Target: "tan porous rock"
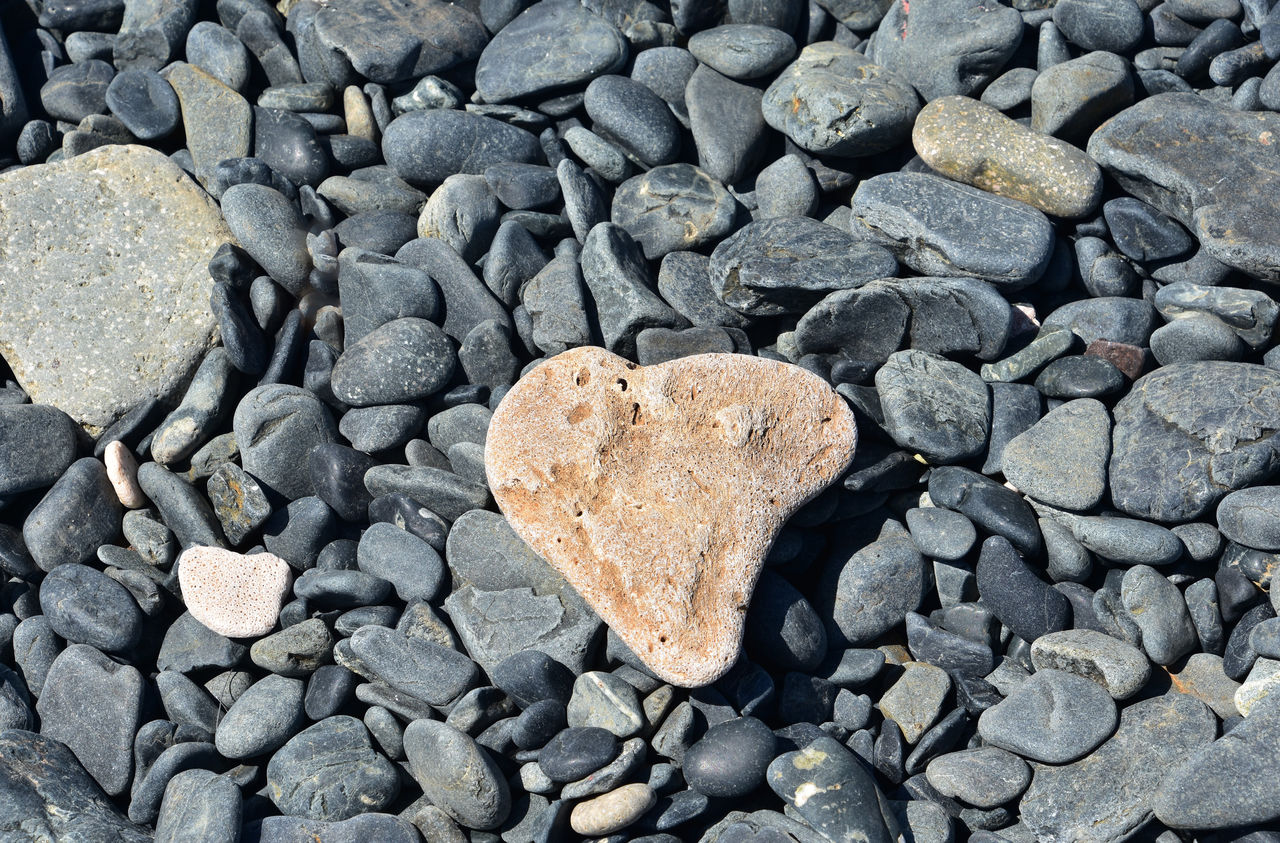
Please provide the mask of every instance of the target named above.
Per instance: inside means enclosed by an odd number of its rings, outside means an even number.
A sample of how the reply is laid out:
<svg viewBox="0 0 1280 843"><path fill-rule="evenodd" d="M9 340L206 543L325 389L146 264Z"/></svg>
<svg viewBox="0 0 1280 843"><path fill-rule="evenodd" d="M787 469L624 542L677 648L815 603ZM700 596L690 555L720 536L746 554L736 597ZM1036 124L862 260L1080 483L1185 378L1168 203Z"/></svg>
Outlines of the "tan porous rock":
<svg viewBox="0 0 1280 843"><path fill-rule="evenodd" d="M230 638L256 637L271 631L277 622L281 604L290 587L291 573L288 564L281 558L269 553L247 555L211 546L193 546L182 553L177 563L180 588L188 610L194 618L214 632Z"/></svg>
<svg viewBox="0 0 1280 843"><path fill-rule="evenodd" d="M1102 197L1102 177L1100 168L1085 152L1066 142L1023 126L988 104L963 96L946 96L931 101L918 114L911 136L918 155L935 171L950 178L1010 199L1021 201L1051 215L1069 218L1081 217L1095 210Z"/></svg>
<svg viewBox="0 0 1280 843"><path fill-rule="evenodd" d="M509 391L491 418L486 448L486 472L494 497L515 531L562 574L646 665L665 681L688 687L711 683L738 658L746 612L765 557L785 520L845 471L853 456L857 433L851 410L822 379L796 366L743 355L703 354L643 368L599 348L583 347L562 353L532 370Z"/></svg>

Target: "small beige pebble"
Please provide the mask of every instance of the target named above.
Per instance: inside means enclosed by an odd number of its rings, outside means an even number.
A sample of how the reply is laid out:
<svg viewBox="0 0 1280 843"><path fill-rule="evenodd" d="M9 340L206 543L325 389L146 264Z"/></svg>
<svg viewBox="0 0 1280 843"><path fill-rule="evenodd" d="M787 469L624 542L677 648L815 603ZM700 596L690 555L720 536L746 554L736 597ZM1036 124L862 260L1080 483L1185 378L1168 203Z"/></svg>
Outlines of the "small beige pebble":
<svg viewBox="0 0 1280 843"><path fill-rule="evenodd" d="M138 464L134 456L125 444L117 440L109 443L105 450L104 459L109 479L121 504L130 509L139 509L145 507L148 502L137 481Z"/></svg>
<svg viewBox="0 0 1280 843"><path fill-rule="evenodd" d="M377 143L375 120L370 106L362 90L357 86L352 85L345 88L343 94L343 104L347 133L352 136L361 138Z"/></svg>
<svg viewBox="0 0 1280 843"><path fill-rule="evenodd" d="M232 638L256 637L271 631L277 623L280 608L292 582L289 565L279 557L269 553L247 555L211 546L193 546L182 553L178 561L179 584L188 610L202 624L218 634Z"/></svg>
<svg viewBox="0 0 1280 843"><path fill-rule="evenodd" d="M574 832L585 836L607 836L622 830L637 820L656 803L657 795L648 784L636 783L623 786L574 806L570 816L570 825Z"/></svg>
<svg viewBox="0 0 1280 843"><path fill-rule="evenodd" d="M703 354L642 368L600 348L582 347L561 354L533 369L507 393L491 419L485 450L486 473L495 499L515 531L556 568L644 663L663 681L689 688L713 682L738 659L747 607L767 553L788 517L838 477L852 460L857 434L851 410L826 382L798 366L737 354Z"/></svg>

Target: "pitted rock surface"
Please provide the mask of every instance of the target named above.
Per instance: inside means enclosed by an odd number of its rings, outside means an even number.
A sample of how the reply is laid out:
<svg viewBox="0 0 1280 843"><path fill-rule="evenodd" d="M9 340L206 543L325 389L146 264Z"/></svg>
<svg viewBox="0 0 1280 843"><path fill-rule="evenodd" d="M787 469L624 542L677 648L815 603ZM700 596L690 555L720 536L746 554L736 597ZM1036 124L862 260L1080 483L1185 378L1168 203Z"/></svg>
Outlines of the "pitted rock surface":
<svg viewBox="0 0 1280 843"><path fill-rule="evenodd" d="M563 353L533 370L508 393L494 414L487 439L486 469L493 496L519 535L558 569L647 666L664 680L687 687L710 683L737 660L746 610L764 558L787 517L836 478L851 461L857 435L851 411L823 381L789 364L736 355L703 354L643 369L599 348L586 347Z"/></svg>

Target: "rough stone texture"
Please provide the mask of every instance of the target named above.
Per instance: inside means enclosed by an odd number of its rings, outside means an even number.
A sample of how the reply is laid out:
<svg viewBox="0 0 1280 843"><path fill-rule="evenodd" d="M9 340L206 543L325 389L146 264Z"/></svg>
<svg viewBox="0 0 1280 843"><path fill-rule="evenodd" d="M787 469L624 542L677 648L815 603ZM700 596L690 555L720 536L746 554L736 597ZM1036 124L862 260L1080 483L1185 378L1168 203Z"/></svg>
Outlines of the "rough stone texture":
<svg viewBox="0 0 1280 843"><path fill-rule="evenodd" d="M703 685L722 675L737 659L747 605L765 555L787 517L845 470L857 439L851 411L822 381L789 365L738 355L699 355L643 369L595 347L571 350L534 369L507 394L492 418L486 450L486 470L495 499L518 533L568 579L622 639L660 678L684 686Z"/></svg>
<svg viewBox="0 0 1280 843"><path fill-rule="evenodd" d="M543 0L526 9L498 32L480 55L475 72L475 86L486 102L500 102L573 86L621 69L628 52L626 39L615 27L574 0Z"/></svg>
<svg viewBox="0 0 1280 843"><path fill-rule="evenodd" d="M947 95L969 95L982 88L1002 71L1021 41L1023 25L1021 16L1014 10L993 0L898 0L889 5L868 50L868 58L901 74L917 89L926 101Z"/></svg>
<svg viewBox="0 0 1280 843"><path fill-rule="evenodd" d="M1115 405L1110 487L1114 506L1132 516L1178 523L1199 517L1230 492L1269 476L1277 465L1275 434L1280 428L1280 372L1257 365L1214 361L1168 365L1136 382L1129 394Z"/></svg>
<svg viewBox="0 0 1280 843"><path fill-rule="evenodd" d="M0 803L5 809L0 815L0 836L7 840L27 840L108 841L112 843L146 843L153 838L148 831L126 819L84 770L70 750L60 742L28 731L10 729L0 733Z"/></svg>
<svg viewBox="0 0 1280 843"><path fill-rule="evenodd" d="M1280 281L1280 222L1272 198L1280 184L1280 174L1275 170L1273 145L1280 136L1280 116L1272 112L1241 112L1193 94L1171 93L1147 98L1108 121L1091 137L1086 150L1127 192L1179 220L1194 233L1206 252L1218 261L1265 280Z"/></svg>
<svg viewBox="0 0 1280 843"><path fill-rule="evenodd" d="M271 553L245 555L215 547L196 546L184 552L178 562L178 574L183 596L192 615L212 631L230 638L261 636L270 631L276 624L281 602L288 591L291 578L288 563Z"/></svg>
<svg viewBox="0 0 1280 843"><path fill-rule="evenodd" d="M1145 684L1150 672L1150 666L1145 655L1131 644L1092 629L1071 629L1049 633L1032 642L1030 653L1033 665L1038 669L1050 668L1069 672L1098 682L1118 701L1136 694Z"/></svg>
<svg viewBox="0 0 1280 843"><path fill-rule="evenodd" d="M912 131L912 140L919 156L938 173L998 195L1024 202L1050 215L1070 218L1083 216L1095 210L1103 193L1100 167L1079 149L1061 140L1028 129L990 106L967 97L953 96L933 100L920 111Z"/></svg>
<svg viewBox="0 0 1280 843"><path fill-rule="evenodd" d="M836 156L865 156L885 151L905 139L917 114L919 103L915 91L906 80L846 46L832 41L809 45L765 92L761 108L767 123L809 151Z"/></svg>
<svg viewBox="0 0 1280 843"><path fill-rule="evenodd" d="M315 29L322 44L346 57L357 71L374 82L389 83L432 74L478 56L486 41L485 32L477 16L463 6L434 0L348 0L341 4L323 4L315 17Z"/></svg>
<svg viewBox="0 0 1280 843"><path fill-rule="evenodd" d="M241 95L198 67L184 62L175 62L163 75L176 92L180 102L184 131L197 175L205 185L211 185L215 166L223 160L248 156L251 149L253 108Z"/></svg>
<svg viewBox="0 0 1280 843"><path fill-rule="evenodd" d="M1053 228L1045 215L1029 205L930 174L909 172L880 173L860 183L852 199L852 228L890 250L898 260L923 275L979 277L1003 288L1023 287L1039 279L1048 265L1054 245Z"/></svg>
<svg viewBox="0 0 1280 843"><path fill-rule="evenodd" d="M142 146L112 145L95 149L66 161L24 168L0 175L0 352L33 402L56 405L95 435L149 396L176 396L184 387L211 344L216 323L210 311L208 261L220 244L232 238L215 205L177 166L160 153Z"/></svg>
<svg viewBox="0 0 1280 843"><path fill-rule="evenodd" d="M1026 431L1013 438L1006 446L1002 458L1003 470L1007 480L1025 494L1051 505L1076 510L1086 510L1100 502L1106 490L1106 468L1110 453L1110 422L1105 405L1095 399L1086 398L1067 402L1052 410Z"/></svg>
<svg viewBox="0 0 1280 843"><path fill-rule="evenodd" d="M1112 841L1125 839L1151 817L1152 793L1171 768L1183 762L1192 752L1213 740L1217 722L1204 704L1185 694L1171 693L1164 696L1143 700L1123 709L1116 733L1087 757L1063 766L1033 765L1033 779L1020 804L1022 822L1041 840Z"/></svg>

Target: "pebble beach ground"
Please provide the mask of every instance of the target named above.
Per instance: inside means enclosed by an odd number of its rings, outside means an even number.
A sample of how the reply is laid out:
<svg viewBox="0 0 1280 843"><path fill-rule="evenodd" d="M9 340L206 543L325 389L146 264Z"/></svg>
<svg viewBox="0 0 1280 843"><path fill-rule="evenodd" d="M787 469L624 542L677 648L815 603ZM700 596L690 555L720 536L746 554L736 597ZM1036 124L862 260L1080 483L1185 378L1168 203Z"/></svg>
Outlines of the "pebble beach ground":
<svg viewBox="0 0 1280 843"><path fill-rule="evenodd" d="M585 839L653 843L1280 841L1280 590L1270 590L1280 547L1280 357L1273 334L1280 311L1280 9L1270 0L193 0L10 0L0 9L0 841L527 843ZM647 655L696 636L721 664ZM564 431L596 431L587 451Z"/></svg>

